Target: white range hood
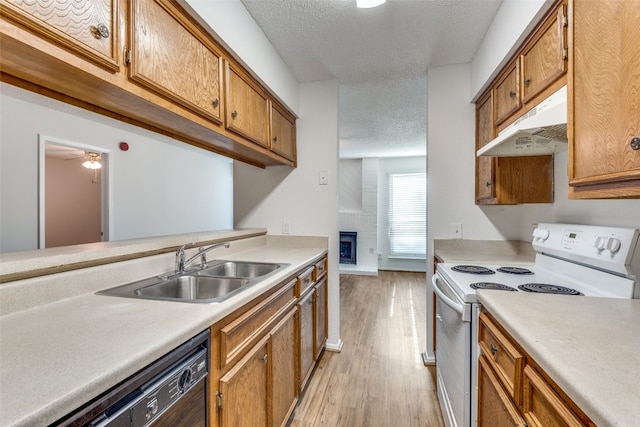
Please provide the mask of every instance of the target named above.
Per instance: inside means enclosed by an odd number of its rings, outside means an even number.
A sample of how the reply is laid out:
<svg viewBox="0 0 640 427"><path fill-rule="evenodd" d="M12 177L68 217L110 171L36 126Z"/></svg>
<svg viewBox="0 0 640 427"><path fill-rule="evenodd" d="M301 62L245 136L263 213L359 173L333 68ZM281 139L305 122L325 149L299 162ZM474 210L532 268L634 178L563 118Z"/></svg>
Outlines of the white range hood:
<svg viewBox="0 0 640 427"><path fill-rule="evenodd" d="M548 155L567 150L567 89L566 84L537 106L519 118L505 129L492 141L477 151L477 156L512 157L525 156Z"/></svg>

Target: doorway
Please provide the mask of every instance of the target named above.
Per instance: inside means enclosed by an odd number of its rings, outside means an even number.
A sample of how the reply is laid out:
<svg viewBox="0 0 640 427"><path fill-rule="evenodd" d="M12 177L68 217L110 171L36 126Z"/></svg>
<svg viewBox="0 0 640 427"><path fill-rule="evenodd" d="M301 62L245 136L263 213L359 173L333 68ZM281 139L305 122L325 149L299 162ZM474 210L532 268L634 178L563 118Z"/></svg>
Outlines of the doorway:
<svg viewBox="0 0 640 427"><path fill-rule="evenodd" d="M109 240L109 150L100 147L39 135L39 191L38 209L39 223L38 231L39 249L105 241Z"/></svg>

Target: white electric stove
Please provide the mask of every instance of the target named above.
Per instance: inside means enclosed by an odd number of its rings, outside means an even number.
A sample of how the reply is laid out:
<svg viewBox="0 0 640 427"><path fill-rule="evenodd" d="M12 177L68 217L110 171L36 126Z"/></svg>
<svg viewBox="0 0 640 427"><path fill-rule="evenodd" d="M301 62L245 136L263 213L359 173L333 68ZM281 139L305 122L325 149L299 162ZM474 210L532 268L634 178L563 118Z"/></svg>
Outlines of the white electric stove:
<svg viewBox="0 0 640 427"><path fill-rule="evenodd" d="M536 252L535 263L531 265L439 263L432 279L433 289L436 296L436 354L438 381L438 394L445 422L449 426L475 427L477 420L477 332L480 307L476 298L476 289L486 289L490 292L553 293L562 298L604 297L611 298L640 298L640 246L638 229L542 223L534 230L532 244Z"/></svg>

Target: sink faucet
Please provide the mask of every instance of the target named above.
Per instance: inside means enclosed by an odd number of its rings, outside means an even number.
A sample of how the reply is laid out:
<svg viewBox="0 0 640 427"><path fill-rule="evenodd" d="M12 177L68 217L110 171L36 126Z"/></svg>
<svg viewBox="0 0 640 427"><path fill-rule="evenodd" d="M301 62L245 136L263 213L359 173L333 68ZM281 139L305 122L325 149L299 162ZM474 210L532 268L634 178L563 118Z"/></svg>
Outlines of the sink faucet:
<svg viewBox="0 0 640 427"><path fill-rule="evenodd" d="M218 247L224 246L226 248L230 248L230 243L225 242L223 243L217 243L207 247L199 247L198 253L194 255L189 259L185 260L185 249L188 247L192 247L195 245L193 243L189 243L181 246L176 253L175 274L181 274L185 272L185 267L191 263L194 260L199 257L201 258L201 268L205 268L207 266L206 253Z"/></svg>

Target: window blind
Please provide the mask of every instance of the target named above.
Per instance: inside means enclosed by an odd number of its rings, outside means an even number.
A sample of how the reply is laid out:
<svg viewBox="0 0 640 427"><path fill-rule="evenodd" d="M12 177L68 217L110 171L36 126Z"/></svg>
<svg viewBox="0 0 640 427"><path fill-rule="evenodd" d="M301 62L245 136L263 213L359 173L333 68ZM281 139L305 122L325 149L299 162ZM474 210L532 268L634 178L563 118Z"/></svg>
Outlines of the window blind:
<svg viewBox="0 0 640 427"><path fill-rule="evenodd" d="M389 179L389 200L390 204L389 214L390 256L426 258L426 173L410 173L408 174L390 174Z"/></svg>

